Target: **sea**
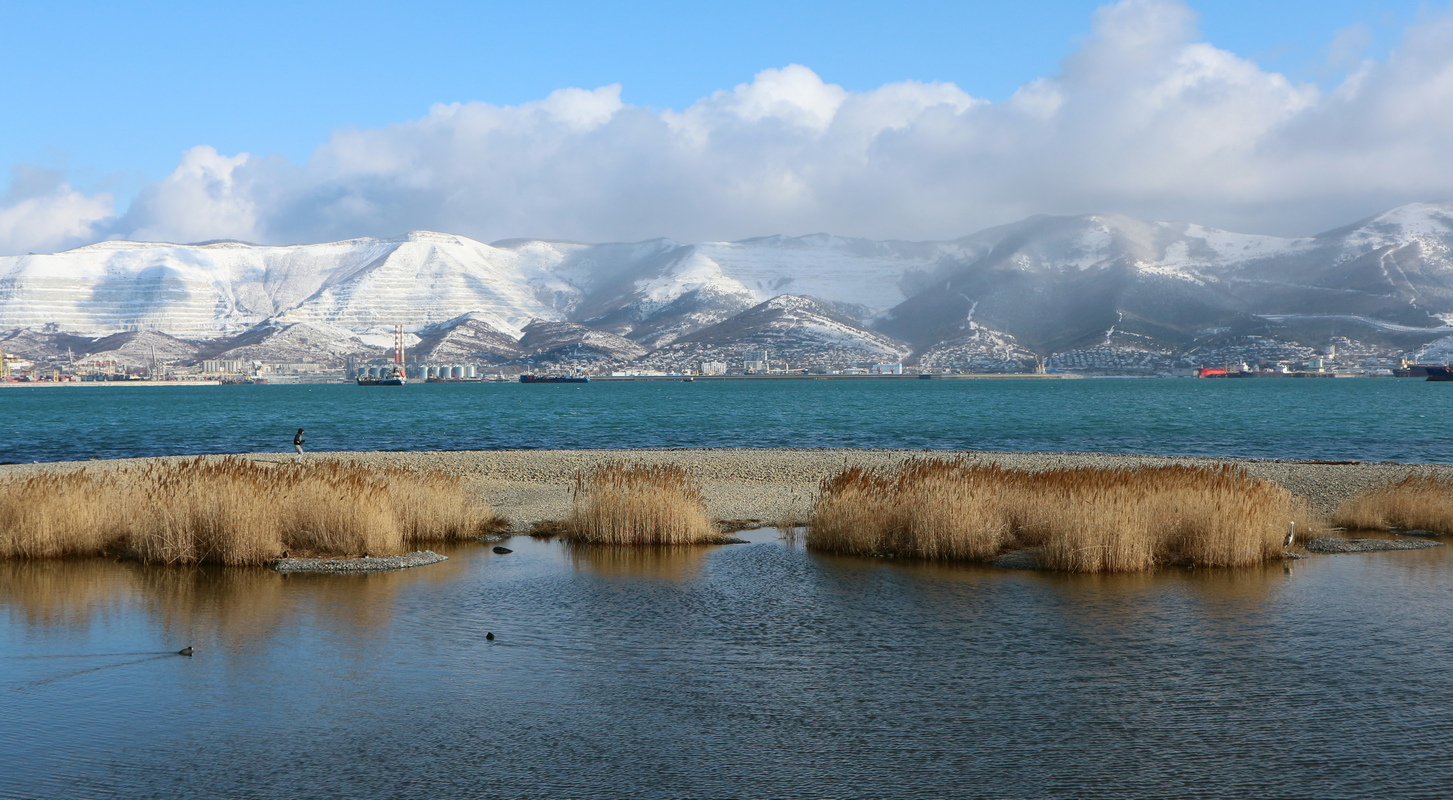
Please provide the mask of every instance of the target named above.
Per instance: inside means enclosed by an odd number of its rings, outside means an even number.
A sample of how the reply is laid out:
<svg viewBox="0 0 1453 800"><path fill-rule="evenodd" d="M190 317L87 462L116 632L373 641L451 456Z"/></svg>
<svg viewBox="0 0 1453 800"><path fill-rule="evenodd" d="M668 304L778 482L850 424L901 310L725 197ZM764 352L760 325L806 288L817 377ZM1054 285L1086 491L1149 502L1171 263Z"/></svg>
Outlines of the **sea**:
<svg viewBox="0 0 1453 800"><path fill-rule="evenodd" d="M1135 575L1075 575L817 554L804 548L801 529L744 531L746 543L669 549L595 548L515 536L501 553L482 543L438 547L450 560L418 569L379 574L280 574L268 568L172 567L89 559L0 563L0 798L1432 798L1453 796L1445 755L1453 746L1453 548L1320 556L1248 569L1166 569ZM392 388L337 385L0 389L6 461L287 450L298 426L317 450L436 450L536 447L873 447L1061 450L1344 460L1449 461L1449 386L1410 380L1209 380L632 382L579 385L439 384Z"/></svg>
<svg viewBox="0 0 1453 800"><path fill-rule="evenodd" d="M1453 384L1389 378L1208 380L1187 379L973 380L603 381L586 384L449 383L380 387L333 384L210 386L176 385L0 388L0 463L145 456L289 451L296 428L304 428L310 451L637 448L869 448L1071 451L1224 457L1433 462L1453 461Z"/></svg>

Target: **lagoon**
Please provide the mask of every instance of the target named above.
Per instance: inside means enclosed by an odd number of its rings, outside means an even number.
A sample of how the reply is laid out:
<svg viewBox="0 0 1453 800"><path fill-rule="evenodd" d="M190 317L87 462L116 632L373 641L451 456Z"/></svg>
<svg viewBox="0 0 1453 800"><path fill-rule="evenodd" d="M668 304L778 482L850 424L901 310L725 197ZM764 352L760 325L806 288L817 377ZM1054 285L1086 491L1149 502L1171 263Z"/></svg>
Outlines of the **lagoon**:
<svg viewBox="0 0 1453 800"><path fill-rule="evenodd" d="M0 564L0 797L804 797L1447 796L1453 786L1442 761L1453 737L1451 548L1315 558L1250 570L1165 571L1134 576L1049 574L815 555L769 529L748 534L749 544L666 551L594 550L516 536L505 556L478 545L451 549L449 562L404 572L367 575L281 575L265 569L170 569L94 560ZM168 654L185 645L197 647L192 659Z"/></svg>

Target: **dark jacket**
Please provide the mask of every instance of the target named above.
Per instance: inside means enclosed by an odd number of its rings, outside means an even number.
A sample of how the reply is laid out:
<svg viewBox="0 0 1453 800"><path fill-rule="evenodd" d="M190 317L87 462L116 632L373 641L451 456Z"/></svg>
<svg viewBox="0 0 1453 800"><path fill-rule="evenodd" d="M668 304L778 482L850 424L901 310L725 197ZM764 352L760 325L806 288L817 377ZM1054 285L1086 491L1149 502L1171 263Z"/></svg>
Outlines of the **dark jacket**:
<svg viewBox="0 0 1453 800"><path fill-rule="evenodd" d="M295 436L293 442L294 446L300 446L304 444L304 440L303 431L299 430Z"/></svg>

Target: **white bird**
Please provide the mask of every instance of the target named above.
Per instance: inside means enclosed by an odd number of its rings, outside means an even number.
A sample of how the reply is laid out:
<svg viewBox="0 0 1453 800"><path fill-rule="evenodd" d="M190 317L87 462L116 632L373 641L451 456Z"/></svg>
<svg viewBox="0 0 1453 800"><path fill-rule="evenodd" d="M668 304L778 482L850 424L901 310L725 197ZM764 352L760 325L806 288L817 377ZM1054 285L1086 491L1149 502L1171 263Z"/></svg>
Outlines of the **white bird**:
<svg viewBox="0 0 1453 800"><path fill-rule="evenodd" d="M1295 521L1291 521L1289 531L1285 538L1284 547L1291 547L1295 538Z"/></svg>

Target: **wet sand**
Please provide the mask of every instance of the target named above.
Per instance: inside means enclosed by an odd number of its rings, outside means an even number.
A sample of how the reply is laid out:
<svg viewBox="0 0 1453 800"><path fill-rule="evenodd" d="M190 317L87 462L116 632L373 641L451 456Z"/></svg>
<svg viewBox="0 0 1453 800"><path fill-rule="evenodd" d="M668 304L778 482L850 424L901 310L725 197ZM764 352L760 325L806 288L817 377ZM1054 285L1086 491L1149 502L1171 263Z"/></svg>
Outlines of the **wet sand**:
<svg viewBox="0 0 1453 800"><path fill-rule="evenodd" d="M1176 464L1209 466L1229 463L1244 468L1253 476L1272 480L1307 498L1316 511L1330 512L1342 499L1412 473L1435 473L1453 479L1453 464L1408 464L1385 462L1326 462L1157 457L1085 453L1029 453L822 449L683 449L675 450L577 450L309 453L306 458L350 461L366 465L437 469L460 476L499 512L519 525L563 517L570 506L572 481L578 472L612 460L652 464L673 463L688 467L699 480L712 515L722 520L805 521L820 481L847 465L888 466L915 455L961 456L1006 467L1035 470L1071 467L1122 467ZM159 460L173 459L129 459L0 466L0 477L59 469L109 469ZM238 457L289 466L292 453L257 453Z"/></svg>

